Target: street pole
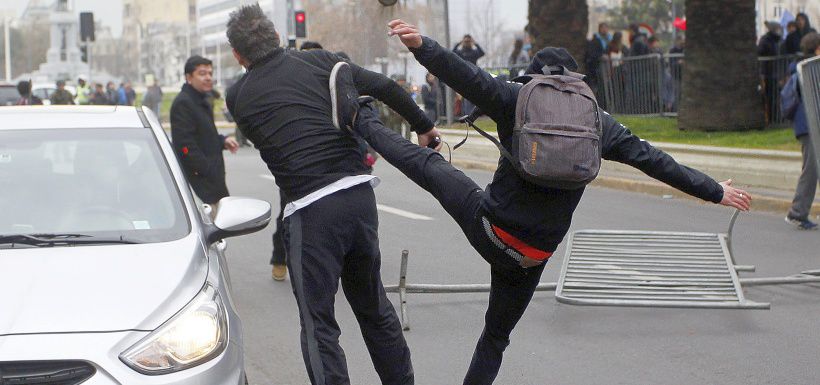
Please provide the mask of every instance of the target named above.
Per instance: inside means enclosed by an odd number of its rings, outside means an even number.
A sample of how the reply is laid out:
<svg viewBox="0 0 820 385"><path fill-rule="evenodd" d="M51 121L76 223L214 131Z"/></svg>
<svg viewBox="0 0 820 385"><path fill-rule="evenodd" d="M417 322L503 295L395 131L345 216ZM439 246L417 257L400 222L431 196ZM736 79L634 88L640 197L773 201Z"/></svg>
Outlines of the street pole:
<svg viewBox="0 0 820 385"><path fill-rule="evenodd" d="M4 16L4 47L5 69L5 78L6 82L11 82L11 68L10 51L10 47L9 24L10 20L8 16Z"/></svg>
<svg viewBox="0 0 820 385"><path fill-rule="evenodd" d="M676 40L677 34L677 27L674 26L674 22L676 18L676 13L675 0L670 0L671 4L671 10L673 23L672 30L672 39L673 45Z"/></svg>
<svg viewBox="0 0 820 385"><path fill-rule="evenodd" d="M216 83L219 84L221 80L222 76L221 53L221 43L217 42L216 45Z"/></svg>
<svg viewBox="0 0 820 385"><path fill-rule="evenodd" d="M294 7L293 0L287 0L286 4L287 8L287 36L288 40L285 46L290 48L291 44L290 43L291 41L295 42L295 34L294 13ZM293 49L296 48L294 43Z"/></svg>
<svg viewBox="0 0 820 385"><path fill-rule="evenodd" d="M83 42L86 46L87 59L89 68L88 78L87 80L89 85L93 84L92 83L93 71L93 61L92 48L93 44L87 41Z"/></svg>
<svg viewBox="0 0 820 385"><path fill-rule="evenodd" d="M448 125L452 125L454 121L453 112L453 90L449 87L445 87L445 99L446 119ZM445 33L445 38L447 50L451 45L450 29L449 14L449 7L448 0L444 0Z"/></svg>

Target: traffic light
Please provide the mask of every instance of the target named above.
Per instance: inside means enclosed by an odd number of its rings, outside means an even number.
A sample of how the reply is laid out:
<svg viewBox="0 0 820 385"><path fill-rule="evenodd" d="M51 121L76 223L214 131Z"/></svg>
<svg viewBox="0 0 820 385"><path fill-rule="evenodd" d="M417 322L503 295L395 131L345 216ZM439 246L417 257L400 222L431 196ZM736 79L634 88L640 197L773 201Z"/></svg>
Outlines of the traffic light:
<svg viewBox="0 0 820 385"><path fill-rule="evenodd" d="M305 11L294 11L295 30L295 34L296 38L307 38L306 27L306 15Z"/></svg>
<svg viewBox="0 0 820 385"><path fill-rule="evenodd" d="M81 57L81 61L87 63L88 61L87 49L88 49L87 45L82 45L81 47L80 45Z"/></svg>
<svg viewBox="0 0 820 385"><path fill-rule="evenodd" d="M95 30L93 14L92 12L81 12L80 15L80 36L82 42L90 41L91 42L95 41Z"/></svg>

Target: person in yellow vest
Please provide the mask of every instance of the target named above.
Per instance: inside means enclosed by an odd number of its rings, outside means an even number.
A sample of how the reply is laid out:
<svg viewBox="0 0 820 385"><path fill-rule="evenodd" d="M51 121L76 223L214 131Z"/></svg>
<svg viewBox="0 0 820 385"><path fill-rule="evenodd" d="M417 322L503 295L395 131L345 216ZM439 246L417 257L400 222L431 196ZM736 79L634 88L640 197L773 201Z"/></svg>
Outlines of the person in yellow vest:
<svg viewBox="0 0 820 385"><path fill-rule="evenodd" d="M79 77L78 80L76 102L76 104L85 105L89 104L89 96L91 92L90 86L88 85L83 77Z"/></svg>

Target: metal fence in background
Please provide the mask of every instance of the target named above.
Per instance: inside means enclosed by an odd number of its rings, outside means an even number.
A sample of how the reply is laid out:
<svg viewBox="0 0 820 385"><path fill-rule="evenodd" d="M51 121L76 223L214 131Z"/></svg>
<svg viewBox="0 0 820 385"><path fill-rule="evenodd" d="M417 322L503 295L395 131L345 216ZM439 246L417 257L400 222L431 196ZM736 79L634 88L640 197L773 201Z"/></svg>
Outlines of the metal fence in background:
<svg viewBox="0 0 820 385"><path fill-rule="evenodd" d="M816 154L820 154L820 55L811 59L807 59L798 65L798 71L802 102L806 113L807 122L809 127L809 135ZM814 156L817 163L818 170L820 170L820 157Z"/></svg>
<svg viewBox="0 0 820 385"><path fill-rule="evenodd" d="M677 115L682 87L682 75L685 64L685 54L652 54L643 56L608 59L603 60L599 68L598 83L595 90L601 105L611 113L634 115ZM766 120L770 125L779 125L785 122L779 107L780 91L788 77L788 67L800 56L758 57L759 89L761 100L765 110Z"/></svg>
<svg viewBox="0 0 820 385"><path fill-rule="evenodd" d="M643 115L648 114L659 114L663 112L662 98L664 70L661 55L657 54L650 54L602 61L599 72L598 99L603 101L604 108L610 112L625 114Z"/></svg>

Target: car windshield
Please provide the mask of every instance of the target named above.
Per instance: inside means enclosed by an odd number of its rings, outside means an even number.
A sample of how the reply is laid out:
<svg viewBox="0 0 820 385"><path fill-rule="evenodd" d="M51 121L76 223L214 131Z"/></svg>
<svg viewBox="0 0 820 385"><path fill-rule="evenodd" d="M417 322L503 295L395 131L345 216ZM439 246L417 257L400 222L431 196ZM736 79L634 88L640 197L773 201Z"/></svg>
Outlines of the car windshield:
<svg viewBox="0 0 820 385"><path fill-rule="evenodd" d="M153 133L148 129L112 129L0 130L0 237L19 234L51 235L58 234L82 234L84 238L93 237L112 239L122 238L140 242L161 242L183 238L191 229L183 207L181 197Z"/></svg>

